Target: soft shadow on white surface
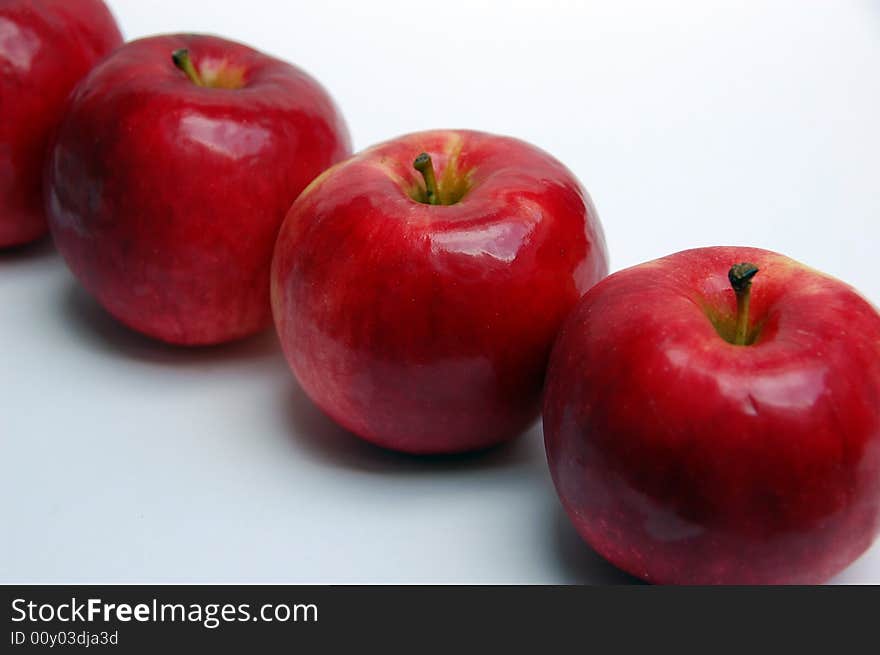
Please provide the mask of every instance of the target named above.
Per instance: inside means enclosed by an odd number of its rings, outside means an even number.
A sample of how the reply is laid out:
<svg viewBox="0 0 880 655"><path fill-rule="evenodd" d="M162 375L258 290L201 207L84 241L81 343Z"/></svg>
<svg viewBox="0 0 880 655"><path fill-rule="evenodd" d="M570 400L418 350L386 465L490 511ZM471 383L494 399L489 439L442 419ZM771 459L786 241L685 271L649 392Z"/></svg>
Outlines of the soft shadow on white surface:
<svg viewBox="0 0 880 655"><path fill-rule="evenodd" d="M645 583L613 566L593 550L577 533L561 506L557 501L547 513L548 523L546 530L550 537L549 556L555 558L561 571L560 577L574 584L595 585L639 585Z"/></svg>
<svg viewBox="0 0 880 655"><path fill-rule="evenodd" d="M82 344L95 350L104 351L121 357L177 367L203 364L207 362L224 362L282 356L274 333L270 328L258 335L228 344L212 346L175 346L161 342L135 332L113 318L74 281L62 288L59 300L59 314L69 325Z"/></svg>
<svg viewBox="0 0 880 655"><path fill-rule="evenodd" d="M527 440L534 437L532 429L512 441L486 450L456 455L426 456L409 455L383 449L365 441L336 424L312 403L295 380L291 379L289 387L280 396L281 410L285 415L291 437L299 449L318 462L369 473L439 473L469 469L518 468L535 466L529 452Z"/></svg>
<svg viewBox="0 0 880 655"><path fill-rule="evenodd" d="M51 240L49 237L45 237L35 242L4 249L0 249L0 270L9 269L16 266L35 263L58 255Z"/></svg>

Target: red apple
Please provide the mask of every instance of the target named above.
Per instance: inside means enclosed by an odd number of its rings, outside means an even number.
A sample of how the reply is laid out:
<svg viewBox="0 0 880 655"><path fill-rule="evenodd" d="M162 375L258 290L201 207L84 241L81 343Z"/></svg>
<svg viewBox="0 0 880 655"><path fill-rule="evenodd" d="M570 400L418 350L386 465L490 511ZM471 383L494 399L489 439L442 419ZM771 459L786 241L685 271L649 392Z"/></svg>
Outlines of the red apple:
<svg viewBox="0 0 880 655"><path fill-rule="evenodd" d="M47 169L46 201L50 224L57 246L75 275L112 315L137 331L168 342L189 345L219 343L252 334L270 323L269 272L274 242L285 213L299 193L319 172L350 154L348 130L330 97L316 81L295 67L244 46L215 37L182 35L153 37L129 43L109 57L78 86L62 124Z"/></svg>
<svg viewBox="0 0 880 655"><path fill-rule="evenodd" d="M880 315L848 285L778 254L753 248L718 247L690 250L616 273L587 293L561 331L549 367L544 408L545 441L552 476L565 509L582 537L607 560L633 575L658 583L711 584L819 583L840 571L870 546L880 527Z"/></svg>
<svg viewBox="0 0 880 655"><path fill-rule="evenodd" d="M604 237L590 198L571 172L546 153L518 140L470 131L432 131L405 136L368 149L320 176L294 203L279 234L272 271L272 301L277 330L291 368L309 397L335 421L368 441L390 449L421 454L458 452L484 448L515 436L537 418L546 362L560 324L583 292L608 273Z"/></svg>
<svg viewBox="0 0 880 655"><path fill-rule="evenodd" d="M61 118L66 99L74 86L98 60L122 43L122 37L112 16L102 0L1 0L0 5L0 248L24 244L42 237L47 231L41 189L42 173L49 136Z"/></svg>

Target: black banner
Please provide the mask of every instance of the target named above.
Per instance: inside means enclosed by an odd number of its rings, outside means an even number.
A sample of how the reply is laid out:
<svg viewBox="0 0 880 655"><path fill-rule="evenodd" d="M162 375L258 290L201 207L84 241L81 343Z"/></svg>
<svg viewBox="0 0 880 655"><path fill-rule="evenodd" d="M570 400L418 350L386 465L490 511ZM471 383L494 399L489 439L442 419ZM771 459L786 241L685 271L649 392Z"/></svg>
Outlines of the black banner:
<svg viewBox="0 0 880 655"><path fill-rule="evenodd" d="M548 648L554 645L575 645L580 652L605 652L647 648L697 646L701 652L738 647L761 653L772 647L789 653L797 644L847 653L850 646L869 645L880 597L875 587L725 588L622 587L436 587L220 586L35 586L2 588L7 628L0 652L89 650L131 653L217 648L222 651L253 652L271 648L325 652L347 649L413 653L444 648L457 655L480 642L495 647L524 644L527 638Z"/></svg>

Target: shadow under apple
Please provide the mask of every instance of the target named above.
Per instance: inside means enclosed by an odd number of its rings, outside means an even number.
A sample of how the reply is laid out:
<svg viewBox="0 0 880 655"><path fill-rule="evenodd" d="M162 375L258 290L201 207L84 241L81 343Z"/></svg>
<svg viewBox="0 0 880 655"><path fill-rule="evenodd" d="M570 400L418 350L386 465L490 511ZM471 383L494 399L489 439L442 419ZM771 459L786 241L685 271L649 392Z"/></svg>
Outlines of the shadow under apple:
<svg viewBox="0 0 880 655"><path fill-rule="evenodd" d="M58 255L54 247L52 240L47 236L31 243L5 248L0 248L0 269L44 260Z"/></svg>
<svg viewBox="0 0 880 655"><path fill-rule="evenodd" d="M132 330L118 321L109 314L72 279L61 290L59 304L61 316L72 329L72 335L85 346L93 350L154 364L179 367L221 363L230 363L270 358L283 358L281 351L273 330L269 328L259 334L232 343L209 346L180 346L168 344L148 337Z"/></svg>
<svg viewBox="0 0 880 655"><path fill-rule="evenodd" d="M570 584L595 585L644 585L643 581L617 568L599 555L580 537L559 503L554 497L554 506L547 514L551 525L547 527L548 533L552 535L551 545L552 555L559 564L561 577Z"/></svg>
<svg viewBox="0 0 880 655"><path fill-rule="evenodd" d="M311 402L297 382L291 377L290 385L280 396L281 410L286 417L289 433L296 447L318 462L364 472L377 473L422 474L471 470L480 471L496 468L534 467L534 461L529 452L529 442L536 439L536 426L511 441L485 450L453 455L411 455L387 450L369 443L338 425Z"/></svg>

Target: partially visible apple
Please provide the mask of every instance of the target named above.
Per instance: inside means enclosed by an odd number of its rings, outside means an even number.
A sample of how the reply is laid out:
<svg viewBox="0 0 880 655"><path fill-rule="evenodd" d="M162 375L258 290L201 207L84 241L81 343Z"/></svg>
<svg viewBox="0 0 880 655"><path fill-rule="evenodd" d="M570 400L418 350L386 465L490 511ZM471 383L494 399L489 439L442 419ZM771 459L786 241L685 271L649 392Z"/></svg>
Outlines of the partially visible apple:
<svg viewBox="0 0 880 655"><path fill-rule="evenodd" d="M515 436L537 418L547 358L559 326L582 293L607 273L607 254L601 227L590 198L571 172L545 152L518 140L471 131L433 131L408 135L368 149L320 176L294 203L280 232L272 268L272 301L277 329L291 368L309 397L334 420L366 440L390 449L421 454L459 452L484 448Z"/></svg>
<svg viewBox="0 0 880 655"><path fill-rule="evenodd" d="M315 80L293 66L236 43L210 36L174 35L148 38L128 43L104 61L78 86L62 124L47 166L46 205L54 240L74 274L111 314L135 330L170 343L191 345L219 343L250 335L270 324L269 269L276 235L287 210L300 192L320 172L350 154L350 142L346 126L331 98Z"/></svg>
<svg viewBox="0 0 880 655"><path fill-rule="evenodd" d="M551 472L565 509L582 537L603 557L633 575L658 583L716 584L818 583L839 572L869 547L880 529L880 314L847 285L778 254L752 248L718 247L686 251L614 274L587 293L561 331L549 367L544 408L545 441Z"/></svg>
<svg viewBox="0 0 880 655"><path fill-rule="evenodd" d="M0 248L24 244L38 239L47 232L41 188L43 167L50 134L60 120L67 97L74 86L98 60L122 43L122 37L110 12L101 0L3 0L0 4Z"/></svg>

